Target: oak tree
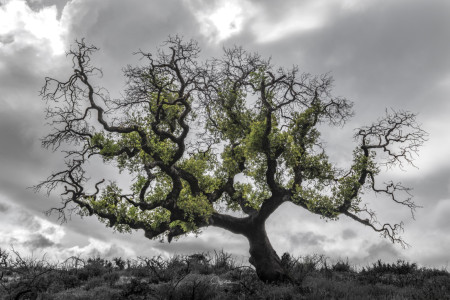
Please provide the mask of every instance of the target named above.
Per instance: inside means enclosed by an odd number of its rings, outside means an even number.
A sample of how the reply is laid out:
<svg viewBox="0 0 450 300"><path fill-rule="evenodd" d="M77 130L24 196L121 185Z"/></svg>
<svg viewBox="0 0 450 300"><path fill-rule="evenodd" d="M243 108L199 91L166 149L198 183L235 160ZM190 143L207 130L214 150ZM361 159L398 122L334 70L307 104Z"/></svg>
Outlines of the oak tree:
<svg viewBox="0 0 450 300"><path fill-rule="evenodd" d="M391 111L374 123L356 130L353 157L347 169L339 168L328 159L318 128L343 125L352 115L352 103L346 99L331 95L332 79L329 75L315 76L300 72L296 66L290 69L277 68L257 54L249 53L238 47L225 49L222 57L199 62L200 49L195 41L184 41L178 37L171 37L153 54L139 51L143 65L125 67L124 72L127 83L123 96L118 99L111 98L106 90L96 85L101 71L91 63L91 57L98 49L79 40L68 53L73 63L73 73L65 80L47 78L41 94L48 104L47 115L53 129L43 140L43 146L66 151L65 169L51 175L35 188L60 193L63 206L49 210L59 212L59 217L65 222L67 209L83 216L94 215L120 233L141 229L149 239L167 237L168 241L188 233L198 233L206 226L216 226L247 237L250 247L250 261L262 281L284 280L287 275L266 234L265 221L283 202L290 202L324 218L334 220L344 215L378 232L393 242L404 243L399 235L403 224L379 224L374 212L362 202L362 193L370 191L387 196L396 203L406 206L413 212L416 207L409 194L409 188L395 182L379 183L377 179L382 165L390 167L412 162L413 156L426 139L426 134L416 121L416 115L406 111ZM116 182L103 179L93 180L88 173L87 164L97 156L104 162L132 175L132 180L126 188Z"/></svg>

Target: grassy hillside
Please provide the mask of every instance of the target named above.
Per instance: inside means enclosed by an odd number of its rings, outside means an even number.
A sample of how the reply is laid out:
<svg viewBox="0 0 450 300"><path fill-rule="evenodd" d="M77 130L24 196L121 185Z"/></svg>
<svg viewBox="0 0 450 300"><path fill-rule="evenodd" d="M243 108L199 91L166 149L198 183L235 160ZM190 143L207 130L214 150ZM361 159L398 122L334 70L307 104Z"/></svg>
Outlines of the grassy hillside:
<svg viewBox="0 0 450 300"><path fill-rule="evenodd" d="M254 299L450 299L450 274L445 270L418 268L416 264L403 261L388 265L379 261L356 272L345 260L330 265L324 256L314 255L295 259L285 252L282 257L282 262L289 271L293 282L278 284L266 284L260 281L251 267L238 265L229 254L223 252L205 253L186 256L175 256L167 260L157 257L150 258L140 257L134 260L125 260L117 257L110 261L99 257L84 260L74 256L59 264L51 264L46 259L24 258L17 252L13 250L9 252L0 249L0 299L52 299L56 300L91 299Z"/></svg>

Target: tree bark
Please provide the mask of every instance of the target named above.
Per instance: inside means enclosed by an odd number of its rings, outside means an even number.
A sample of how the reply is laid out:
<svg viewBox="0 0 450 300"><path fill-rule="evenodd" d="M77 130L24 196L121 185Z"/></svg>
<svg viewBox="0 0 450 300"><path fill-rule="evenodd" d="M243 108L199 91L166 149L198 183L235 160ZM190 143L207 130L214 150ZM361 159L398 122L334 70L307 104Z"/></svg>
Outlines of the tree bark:
<svg viewBox="0 0 450 300"><path fill-rule="evenodd" d="M261 218L261 214L244 218L239 218L227 215L222 215L218 213L214 213L211 217L209 224L215 226L228 230L236 234L240 234L244 236L248 239L250 247L249 251L250 255L249 261L255 268L259 279L265 282L273 282L292 281L292 280L288 273L283 267L281 263L281 260L273 248L267 236L265 225L266 215L269 216L271 212L268 210L266 205L266 213ZM283 202L276 202L278 205L272 205L270 209L273 211Z"/></svg>
<svg viewBox="0 0 450 300"><path fill-rule="evenodd" d="M265 282L274 282L289 281L290 277L281 264L281 260L272 246L267 236L264 223L262 224L258 224L248 229L245 235L248 238L250 246L250 257L249 262L255 267L258 277Z"/></svg>

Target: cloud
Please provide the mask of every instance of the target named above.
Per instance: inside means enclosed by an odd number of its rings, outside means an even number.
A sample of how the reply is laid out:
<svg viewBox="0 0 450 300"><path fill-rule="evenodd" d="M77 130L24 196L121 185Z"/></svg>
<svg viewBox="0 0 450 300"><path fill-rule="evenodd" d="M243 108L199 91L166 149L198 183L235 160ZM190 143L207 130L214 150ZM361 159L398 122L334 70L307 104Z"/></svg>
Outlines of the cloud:
<svg viewBox="0 0 450 300"><path fill-rule="evenodd" d="M347 240L357 237L357 236L356 232L350 229L347 229L343 230L342 234L342 238L345 240Z"/></svg>
<svg viewBox="0 0 450 300"><path fill-rule="evenodd" d="M0 175L0 191L7 199L8 203L22 204L31 210L42 212L42 197L35 196L31 191L26 188L36 184L49 174L55 164L55 158L60 159L62 155L56 154L50 155L41 148L39 139L48 128L44 127L45 119L44 103L40 100L39 93L47 73L50 68L56 73L70 63L55 53L52 42L61 42L60 31L57 35L47 28L56 26L56 14L52 8L46 8L36 11L31 10L24 1L16 0L10 0L0 7L0 33L3 42L9 42L0 46L0 89L2 93L0 97L0 142L0 164L2 168Z"/></svg>
<svg viewBox="0 0 450 300"><path fill-rule="evenodd" d="M105 242L92 238L88 238L88 244L82 247L78 246L70 247L71 248L60 249L58 254L54 253L54 257L61 259L59 260L66 259L72 256L80 256L84 258L95 257L100 257L108 259L112 259L114 257L131 257L135 256L135 252L131 249L127 247L118 245L113 242Z"/></svg>
<svg viewBox="0 0 450 300"><path fill-rule="evenodd" d="M182 1L169 1L156 3L151 1L130 0L125 2L117 0L107 2L99 0L79 0L70 2L65 6L61 20L68 26L69 30L68 38L71 40L84 37L90 42L96 44L110 55L114 55L118 58L124 58L129 62L130 55L140 49L153 48L166 40L169 34L173 35L178 34L190 38L195 36L197 27L194 22L194 18ZM123 65L120 61L116 61L115 66L122 67Z"/></svg>
<svg viewBox="0 0 450 300"><path fill-rule="evenodd" d="M44 236L41 234L35 234L31 236L30 235L29 240L28 240L23 243L23 246L30 248L32 251L36 249L47 248L55 245L55 243L48 238Z"/></svg>
<svg viewBox="0 0 450 300"><path fill-rule="evenodd" d="M0 213L5 213L9 210L10 206L8 204L0 202Z"/></svg>
<svg viewBox="0 0 450 300"><path fill-rule="evenodd" d="M198 238L192 234L180 238L169 243L165 242L155 244L154 248L168 252L172 252L179 253L183 252L188 253L197 253L203 251L209 251L220 250L222 249L226 252L244 255L248 255L248 242L243 236L234 234L219 228L211 227L207 227ZM225 244L224 241L228 241ZM220 249L218 247L220 244Z"/></svg>
<svg viewBox="0 0 450 300"><path fill-rule="evenodd" d="M55 6L58 12L57 16L58 20L61 16L62 11L65 6L69 0L26 0L27 4L33 11L38 12L41 10L47 8L45 7L50 7Z"/></svg>
<svg viewBox="0 0 450 300"><path fill-rule="evenodd" d="M51 51L55 54L60 54L64 52L64 44L62 40L63 29L57 18L57 11L55 6L46 6L37 11L33 11L27 3L23 0L10 0L0 7L0 36L13 36L12 42L8 43L7 47L2 51L14 51L26 46L39 44L41 47L46 45L50 47Z"/></svg>
<svg viewBox="0 0 450 300"><path fill-rule="evenodd" d="M0 35L0 43L4 44L4 45L8 44L13 43L15 39L13 34L2 34L4 35Z"/></svg>
<svg viewBox="0 0 450 300"><path fill-rule="evenodd" d="M40 148L39 140L50 128L44 126L44 106L38 95L45 76L65 79L70 71L70 62L62 55L57 55L77 38L86 37L87 41L101 47L93 60L94 64L103 68L104 77L95 79L98 84L109 89L112 95L119 97L124 85L121 69L127 64L143 63L131 55L135 50L152 51L172 33L196 39L204 50L202 58L221 55L221 44L228 46L236 44L270 58L275 65L290 66L297 63L303 71L319 74L331 71L336 80L334 94L354 100L357 114L345 128L324 129L324 136L332 159L347 166L355 145L351 138L353 128L372 122L388 107L403 108L420 113L419 120L430 134L430 139L417 162L420 171L392 172L393 176L409 186L414 186L417 203L426 207L417 211L417 221L407 223L405 238L414 247L404 251L385 242L378 234L346 218L328 223L296 206L284 204L266 224L273 245L280 254L287 251L299 254L323 253L361 261L394 258L400 255L425 263L444 264L450 248L448 215L450 166L446 149L450 144L448 132L450 105L446 98L450 91L450 42L447 35L450 24L450 4L444 1L358 1L354 0L256 1L231 1L228 7L221 1L126 1L78 0L68 1L46 0L8 0L0 6L0 146L0 198L0 247L6 247L12 243L26 250L37 246L64 259L71 255L134 256L209 251L219 248L245 257L248 253L248 243L245 238L213 228L208 229L198 238L190 236L169 244L145 239L141 230L131 235L117 235L93 218L75 218L62 227L50 222L40 212L57 205L57 197L45 198L26 189L61 167L62 156ZM396 220L408 216L408 210L385 204L384 200L372 197L380 220ZM100 167L95 175L102 175Z"/></svg>
<svg viewBox="0 0 450 300"><path fill-rule="evenodd" d="M356 101L357 119L364 120L369 116L374 120L374 113L381 114L385 107L400 107L428 114L443 105L446 109L441 113L448 112L449 107L443 100L445 93L433 97L429 96L441 81L449 76L449 64L450 42L444 38L446 29L450 27L450 4L439 1L397 1L393 3L368 1L360 9L352 9L353 5L349 2L345 5L338 4L340 1L332 1L322 9L313 9L314 14L328 14L321 27L310 30L277 35L278 40L260 45L243 33L244 39L237 38L235 42L273 57L273 61L284 66L299 65L301 70L315 74L331 72L336 79L336 93ZM271 2L265 1L260 4L261 11L265 11L255 23L262 22L269 30L260 30L262 37L270 36L270 29L287 17L291 13L296 16L295 12L305 6L324 5L325 1L303 1L299 4L295 1ZM247 32L254 30L246 27ZM448 91L448 85L444 88Z"/></svg>
<svg viewBox="0 0 450 300"><path fill-rule="evenodd" d="M254 16L258 13L256 7L251 2L234 0L230 1L207 1L198 0L194 1L184 1L184 2L196 18L201 32L208 40L215 44L217 44L231 37L240 33L250 23Z"/></svg>
<svg viewBox="0 0 450 300"><path fill-rule="evenodd" d="M450 228L450 199L446 199L438 202L434 208L433 207L434 212L433 225L435 226L436 230L440 230Z"/></svg>
<svg viewBox="0 0 450 300"><path fill-rule="evenodd" d="M301 33L319 28L324 25L329 13L334 10L334 4L329 1L319 1L286 1L275 3L265 2L259 3L253 0L258 10L258 18L251 24L250 29L256 38L257 43L263 44L270 43L275 43L281 40L289 37L297 33Z"/></svg>
<svg viewBox="0 0 450 300"><path fill-rule="evenodd" d="M326 235L316 234L312 232L307 232L305 233L300 233L292 234L290 240L293 245L293 247L297 247L301 246L308 245L308 247L322 245L327 239Z"/></svg>
<svg viewBox="0 0 450 300"><path fill-rule="evenodd" d="M67 232L73 228L65 228L34 215L16 205L8 205L8 214L4 214L0 220L0 248L7 248L12 246L20 253L33 253L45 251L48 255L49 260L54 261L62 261L72 256L79 256L88 257L101 256L109 259L116 256L127 257L133 257L137 254L128 243L126 235L111 236L108 241L102 241L101 239L89 237L86 245L82 246L79 244L73 246L71 241L66 238ZM84 239L89 235L95 235L96 226L92 226L90 232L83 235ZM103 224L101 224L102 229L104 230ZM73 236L72 232L69 236Z"/></svg>
<svg viewBox="0 0 450 300"><path fill-rule="evenodd" d="M0 248L6 248L10 246L13 246L20 251L24 250L27 254L29 250L41 249L52 247L61 241L65 234L64 230L59 226L52 223L42 218L35 216L34 214L18 205L9 202L0 194L2 206L7 207L6 213L2 213L2 218L0 218Z"/></svg>
<svg viewBox="0 0 450 300"><path fill-rule="evenodd" d="M0 143L0 152L2 153L1 160L7 160L5 159L16 155L25 158L29 154L30 150L37 141L34 139L32 121L27 118L27 115L21 115L20 111L17 111L12 114L8 107L4 112L0 112L0 126L2 130L0 134L0 140L9 142L5 143Z"/></svg>
<svg viewBox="0 0 450 300"><path fill-rule="evenodd" d="M366 250L367 254L367 255L362 259L367 261L370 260L380 259L384 262L395 261L399 258L402 257L401 252L397 250L393 244L385 241L382 241L382 242L370 245Z"/></svg>

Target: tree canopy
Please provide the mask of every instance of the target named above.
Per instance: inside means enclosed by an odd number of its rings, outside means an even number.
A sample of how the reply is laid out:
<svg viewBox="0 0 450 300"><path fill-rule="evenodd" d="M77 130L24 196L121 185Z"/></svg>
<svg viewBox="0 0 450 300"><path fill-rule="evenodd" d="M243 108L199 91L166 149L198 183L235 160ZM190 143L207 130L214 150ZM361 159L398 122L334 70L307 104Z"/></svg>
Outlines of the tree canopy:
<svg viewBox="0 0 450 300"><path fill-rule="evenodd" d="M426 133L416 121L416 115L407 111L387 111L385 116L372 124L356 130L354 137L356 142L352 161L347 169L339 168L328 159L318 125L341 126L352 116L352 102L331 94L333 80L329 75L315 76L300 72L297 67L286 69L276 67L256 53L249 53L238 47L225 49L222 57L199 62L200 49L195 41L184 41L178 37L170 37L155 54L139 51L145 65L124 68L127 84L123 97L112 100L106 90L93 84L101 71L90 62L97 48L79 40L68 54L73 62L73 73L66 81L47 77L41 94L48 104L47 114L54 130L43 139L43 146L55 149L61 148L67 153L65 169L50 176L36 187L50 191L61 187L62 208L54 208L64 221L67 209L73 209L81 215L95 215L109 226L121 232L142 229L148 238L167 236L168 240L207 226L217 226L247 237L250 242L251 261L258 269L262 268L259 257L273 252L264 230L264 222L283 202L291 202L315 214L334 220L343 215L372 228L394 242L404 243L399 234L403 224L379 224L375 213L362 202L362 193L370 191L384 195L413 211L416 207L409 194L410 189L396 182L379 183L377 179L382 166L395 167L412 162L413 156L426 139ZM87 162L99 156L103 161L131 174L134 180L125 188L105 180L90 182L86 169ZM272 276L259 271L260 278L272 280ZM256 247L269 249L264 253L257 253Z"/></svg>

